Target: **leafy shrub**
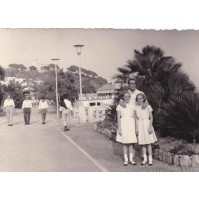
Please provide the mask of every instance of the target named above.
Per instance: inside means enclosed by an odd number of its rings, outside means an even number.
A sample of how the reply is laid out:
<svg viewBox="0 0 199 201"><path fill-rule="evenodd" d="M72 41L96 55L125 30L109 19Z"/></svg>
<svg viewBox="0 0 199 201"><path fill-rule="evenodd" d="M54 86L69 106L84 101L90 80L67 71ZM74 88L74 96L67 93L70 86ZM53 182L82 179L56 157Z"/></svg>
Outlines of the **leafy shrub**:
<svg viewBox="0 0 199 201"><path fill-rule="evenodd" d="M170 152L174 154L183 155L188 155L190 156L194 154L199 154L199 144L193 143L189 143L185 140L183 140L177 139L173 137L169 137L161 138L161 136L158 140L158 148L162 148L160 149Z"/></svg>
<svg viewBox="0 0 199 201"><path fill-rule="evenodd" d="M174 137L179 139L183 139L189 142L195 142L199 143L199 94L197 94L193 92L188 92L181 95L183 96L173 98L169 103L162 106L162 110L158 113L157 117L158 121L156 121L156 126L159 131L160 132L162 137L166 137L169 136Z"/></svg>
<svg viewBox="0 0 199 201"><path fill-rule="evenodd" d="M113 122L112 123L112 124L116 122L117 122L117 118L116 105L111 105L110 107L105 110L106 120L107 121Z"/></svg>
<svg viewBox="0 0 199 201"><path fill-rule="evenodd" d="M22 103L24 99L23 91L23 87L22 86L19 82L11 81L10 81L7 86L5 85L1 86L3 87L4 95L4 99L6 98L7 94L10 94L15 103L15 107L17 108L21 108L22 107ZM2 103L3 105L3 100Z"/></svg>
<svg viewBox="0 0 199 201"><path fill-rule="evenodd" d="M97 127L101 129L109 129L111 132L111 138L112 140L116 140L117 128L116 123L115 123L111 121L103 120L105 121L100 121L96 123Z"/></svg>

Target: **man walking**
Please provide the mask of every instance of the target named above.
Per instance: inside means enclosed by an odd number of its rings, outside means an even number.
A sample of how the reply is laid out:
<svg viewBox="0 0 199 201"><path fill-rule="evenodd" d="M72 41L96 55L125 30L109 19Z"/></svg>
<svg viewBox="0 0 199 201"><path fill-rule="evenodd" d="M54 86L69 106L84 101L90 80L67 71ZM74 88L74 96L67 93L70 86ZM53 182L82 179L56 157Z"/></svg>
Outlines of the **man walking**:
<svg viewBox="0 0 199 201"><path fill-rule="evenodd" d="M48 105L47 100L46 102L44 97L42 97L39 103L39 105L38 109L41 115L42 123L43 124L45 124L46 119L46 115L48 111Z"/></svg>
<svg viewBox="0 0 199 201"><path fill-rule="evenodd" d="M72 114L73 108L71 103L72 102L67 99L68 98L67 95L64 95L64 99L63 97L62 100L60 102L60 111L62 111L62 119L64 126L64 131L68 131L69 129L68 127L70 124L71 112Z"/></svg>
<svg viewBox="0 0 199 201"><path fill-rule="evenodd" d="M3 106L5 109L7 118L8 126L13 126L13 116L15 105L14 101L11 98L10 94L8 94L7 99L5 99Z"/></svg>
<svg viewBox="0 0 199 201"><path fill-rule="evenodd" d="M29 100L29 95L25 95L25 100L23 102L22 107L24 115L24 119L25 125L29 125L30 123L30 118L32 106L32 102L33 101Z"/></svg>

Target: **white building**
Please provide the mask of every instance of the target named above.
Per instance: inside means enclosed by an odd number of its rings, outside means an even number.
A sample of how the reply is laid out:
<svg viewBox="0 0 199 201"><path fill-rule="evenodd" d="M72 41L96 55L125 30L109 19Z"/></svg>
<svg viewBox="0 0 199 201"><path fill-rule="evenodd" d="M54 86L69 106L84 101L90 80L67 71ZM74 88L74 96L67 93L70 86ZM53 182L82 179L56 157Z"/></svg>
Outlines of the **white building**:
<svg viewBox="0 0 199 201"><path fill-rule="evenodd" d="M4 81L1 81L1 85L2 84L8 85L10 81L20 82L18 83L22 84L23 83L25 79L21 78L13 77L6 77Z"/></svg>
<svg viewBox="0 0 199 201"><path fill-rule="evenodd" d="M114 97L115 85L111 84L107 84L105 85L104 85L98 89L97 88L97 93L83 94L82 95L82 102L85 109L84 113L85 112L83 120L81 119L82 122L79 123L95 122L105 120L105 110L110 107L109 106L113 104ZM75 109L74 110L76 111L75 118L78 119L78 115L79 101L77 101L74 106Z"/></svg>

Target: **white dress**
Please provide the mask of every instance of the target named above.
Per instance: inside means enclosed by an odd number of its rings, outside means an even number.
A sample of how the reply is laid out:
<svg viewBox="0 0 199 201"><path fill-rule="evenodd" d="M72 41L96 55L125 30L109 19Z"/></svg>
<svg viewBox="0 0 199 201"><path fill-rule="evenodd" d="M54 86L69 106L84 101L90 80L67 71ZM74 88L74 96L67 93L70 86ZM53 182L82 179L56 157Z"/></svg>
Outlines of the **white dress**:
<svg viewBox="0 0 199 201"><path fill-rule="evenodd" d="M142 109L141 106L136 106L136 112L138 119L137 121L138 125L138 129L139 133L138 138L138 144L143 145L147 144L151 144L157 141L157 138L155 134L154 129L153 130L153 131L150 135L148 131L150 124L149 114L153 111L150 105L149 105L144 109Z"/></svg>
<svg viewBox="0 0 199 201"><path fill-rule="evenodd" d="M119 134L117 134L116 141L120 142L124 144L137 143L137 138L135 132L135 122L134 115L135 107L129 104L126 104L126 108L124 108L119 105L117 106L116 110L121 112L121 135L122 133L121 138Z"/></svg>

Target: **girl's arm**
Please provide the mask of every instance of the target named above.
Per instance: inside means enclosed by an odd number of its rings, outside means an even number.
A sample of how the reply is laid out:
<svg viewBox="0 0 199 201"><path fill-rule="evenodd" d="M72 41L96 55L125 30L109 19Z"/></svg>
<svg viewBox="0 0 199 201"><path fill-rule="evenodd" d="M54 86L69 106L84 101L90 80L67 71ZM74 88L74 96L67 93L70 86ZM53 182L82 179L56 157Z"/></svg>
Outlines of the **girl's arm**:
<svg viewBox="0 0 199 201"><path fill-rule="evenodd" d="M117 122L118 134L121 135L121 118L120 120L121 116L121 112L119 111L117 111Z"/></svg>
<svg viewBox="0 0 199 201"><path fill-rule="evenodd" d="M149 130L148 131L150 135L153 131L152 127L153 128L152 126L153 122L153 117L152 112L149 112L149 117L150 121Z"/></svg>

